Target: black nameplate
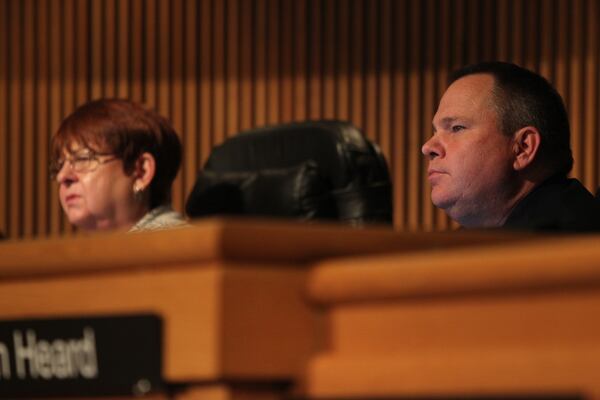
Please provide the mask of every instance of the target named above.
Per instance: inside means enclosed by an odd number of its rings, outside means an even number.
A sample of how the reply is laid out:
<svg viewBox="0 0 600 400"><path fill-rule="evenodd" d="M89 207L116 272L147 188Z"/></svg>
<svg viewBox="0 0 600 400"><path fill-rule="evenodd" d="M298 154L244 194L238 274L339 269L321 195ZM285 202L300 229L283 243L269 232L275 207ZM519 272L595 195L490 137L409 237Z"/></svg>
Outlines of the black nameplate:
<svg viewBox="0 0 600 400"><path fill-rule="evenodd" d="M161 371L162 346L161 341L161 320L155 315L135 315L86 318L40 319L0 321L0 398L19 398L85 396L102 396L143 394L160 390L162 386Z"/></svg>

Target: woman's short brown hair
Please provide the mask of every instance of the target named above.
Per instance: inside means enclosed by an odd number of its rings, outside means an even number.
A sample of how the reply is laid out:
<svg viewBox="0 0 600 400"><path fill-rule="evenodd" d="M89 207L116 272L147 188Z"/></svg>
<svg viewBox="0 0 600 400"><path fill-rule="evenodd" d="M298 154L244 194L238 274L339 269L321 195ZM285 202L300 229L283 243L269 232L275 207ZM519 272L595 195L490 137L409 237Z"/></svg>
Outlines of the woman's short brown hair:
<svg viewBox="0 0 600 400"><path fill-rule="evenodd" d="M96 152L111 153L123 160L125 174L132 174L137 158L146 151L154 157L156 164L156 171L149 188L150 192L150 208L169 203L171 199L171 187L181 163L181 144L177 134L168 121L153 111L131 101L120 99L102 99L89 102L79 107L63 121L52 139L52 159L54 163L64 156L64 151L71 152L74 143Z"/></svg>

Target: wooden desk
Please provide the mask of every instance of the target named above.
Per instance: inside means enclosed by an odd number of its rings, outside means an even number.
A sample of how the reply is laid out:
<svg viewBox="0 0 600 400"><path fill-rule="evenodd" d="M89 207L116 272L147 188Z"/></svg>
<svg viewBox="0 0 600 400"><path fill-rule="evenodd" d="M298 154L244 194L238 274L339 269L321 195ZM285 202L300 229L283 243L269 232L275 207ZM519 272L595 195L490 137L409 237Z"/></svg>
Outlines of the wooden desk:
<svg viewBox="0 0 600 400"><path fill-rule="evenodd" d="M98 235L85 237L4 243L0 245L0 314L2 319L77 316L112 315L149 312L160 314L164 323L164 379L171 384L182 384L186 388L177 395L180 399L270 398L276 398L287 390L285 383L294 382L303 372L308 359L328 349L330 336L320 308L313 307L306 297L307 272L314 263L333 258L392 252L410 252L486 243L503 243L519 237L497 233L470 233L404 234L385 229L353 229L342 226L255 221L209 220L191 228L151 233ZM317 290L313 281L313 296L325 302L328 289ZM311 384L309 392L320 396L321 384Z"/></svg>
<svg viewBox="0 0 600 400"><path fill-rule="evenodd" d="M600 236L575 236L507 244L497 247L480 247L408 254L345 258L321 262L311 272L308 282L310 298L325 311L328 347L310 360L306 373L303 392L310 398L388 398L494 396L499 399L511 395L569 395L600 399Z"/></svg>

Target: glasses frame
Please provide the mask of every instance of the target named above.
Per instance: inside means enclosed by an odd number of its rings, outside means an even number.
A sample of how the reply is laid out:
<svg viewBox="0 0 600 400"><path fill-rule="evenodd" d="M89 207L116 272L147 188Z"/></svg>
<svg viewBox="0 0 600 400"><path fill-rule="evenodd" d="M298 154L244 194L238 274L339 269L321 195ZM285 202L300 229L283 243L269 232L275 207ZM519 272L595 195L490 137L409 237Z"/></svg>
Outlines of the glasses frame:
<svg viewBox="0 0 600 400"><path fill-rule="evenodd" d="M104 153L90 152L84 155L82 154L75 154L74 156L66 158L61 161L57 161L50 164L49 171L51 179L55 179L66 163L70 165L71 170L76 173L86 173L95 171L100 166L120 158L113 153ZM79 162L80 163L84 162L91 163L95 163L90 167L89 165L84 167L75 165ZM98 157L113 156L113 157L103 160Z"/></svg>

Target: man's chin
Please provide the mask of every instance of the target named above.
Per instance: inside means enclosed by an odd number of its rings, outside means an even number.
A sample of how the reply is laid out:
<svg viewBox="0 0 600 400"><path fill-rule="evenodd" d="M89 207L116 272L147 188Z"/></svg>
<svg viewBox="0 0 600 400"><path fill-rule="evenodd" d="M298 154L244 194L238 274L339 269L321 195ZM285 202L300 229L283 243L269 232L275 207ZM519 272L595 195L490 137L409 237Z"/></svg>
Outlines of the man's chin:
<svg viewBox="0 0 600 400"><path fill-rule="evenodd" d="M453 199L446 195L439 193L435 193L435 191L433 191L431 195L431 200L434 206L438 208L446 211L453 206L455 202L454 199Z"/></svg>

